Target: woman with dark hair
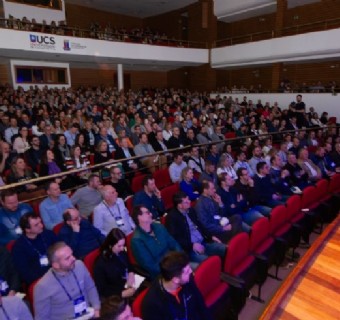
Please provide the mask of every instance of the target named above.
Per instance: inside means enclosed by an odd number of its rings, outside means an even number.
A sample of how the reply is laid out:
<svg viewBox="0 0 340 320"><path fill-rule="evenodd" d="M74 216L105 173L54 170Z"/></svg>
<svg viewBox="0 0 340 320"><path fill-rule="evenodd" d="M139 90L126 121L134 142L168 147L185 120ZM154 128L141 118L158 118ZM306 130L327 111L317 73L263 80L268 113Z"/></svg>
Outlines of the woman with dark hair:
<svg viewBox="0 0 340 320"><path fill-rule="evenodd" d="M91 149L90 145L85 143L85 135L82 133L78 133L76 136L75 141L75 145L78 145L80 147L82 155L89 155L91 150Z"/></svg>
<svg viewBox="0 0 340 320"><path fill-rule="evenodd" d="M108 297L113 295L117 295L123 298L129 298L133 296L135 292L134 286L135 282L134 274L131 270L125 250L125 235L119 228L113 228L109 233L106 238L100 249L100 254L95 263L94 268L94 280L100 296L103 297Z"/></svg>
<svg viewBox="0 0 340 320"><path fill-rule="evenodd" d="M28 141L28 128L29 127L23 126L19 128L19 130L18 134L16 137L13 142L13 150L17 151L18 154L22 154L25 152L31 147Z"/></svg>
<svg viewBox="0 0 340 320"><path fill-rule="evenodd" d="M66 168L65 163L71 159L71 152L70 148L67 144L66 141L66 137L62 134L60 134L56 136L55 143L53 150L55 157L55 161L60 168L61 168L64 172Z"/></svg>
<svg viewBox="0 0 340 320"><path fill-rule="evenodd" d="M112 159L111 154L110 155L107 151L107 142L103 140L101 140L97 143L94 155L94 160L95 164L98 164L106 162Z"/></svg>

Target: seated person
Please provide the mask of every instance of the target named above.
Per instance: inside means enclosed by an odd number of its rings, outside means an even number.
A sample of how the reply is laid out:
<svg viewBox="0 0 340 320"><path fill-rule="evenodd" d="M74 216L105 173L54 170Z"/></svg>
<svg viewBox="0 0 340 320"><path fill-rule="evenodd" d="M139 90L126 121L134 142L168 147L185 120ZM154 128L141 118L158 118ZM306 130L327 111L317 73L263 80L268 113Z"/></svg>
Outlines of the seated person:
<svg viewBox="0 0 340 320"><path fill-rule="evenodd" d="M18 198L17 192L12 189L7 189L1 192L1 202L2 206L0 209L0 244L5 245L12 240L17 240L21 235L23 231L20 227L20 219L24 214L29 212L33 212L33 210L28 204L24 203L19 203Z"/></svg>
<svg viewBox="0 0 340 320"><path fill-rule="evenodd" d="M217 173L218 177L221 173L226 173L232 178L235 180L238 178L236 173L232 166L232 164L230 158L230 157L225 154L222 154L220 158L219 164L217 168Z"/></svg>
<svg viewBox="0 0 340 320"><path fill-rule="evenodd" d="M131 240L131 248L134 256L139 266L149 273L150 277L155 278L160 274L159 263L166 253L170 251L180 251L182 250L178 243L170 235L162 224L156 223L153 222L152 215L146 206L139 205L134 207L132 216L135 223L136 227Z"/></svg>
<svg viewBox="0 0 340 320"><path fill-rule="evenodd" d="M6 317L0 318L3 319L10 319L8 320L14 319L18 319L33 320L32 314L30 312L28 307L22 299L16 296L2 296L1 291L0 293L0 308L5 316Z"/></svg>
<svg viewBox="0 0 340 320"><path fill-rule="evenodd" d="M84 218L88 218L92 214L94 209L102 200L102 195L100 191L102 186L99 176L96 174L91 174L88 178L87 185L83 187L78 189L72 196L70 200L71 200L73 206L77 206L77 207L81 214Z"/></svg>
<svg viewBox="0 0 340 320"><path fill-rule="evenodd" d="M174 207L166 217L166 222L165 224L168 231L189 256L190 261L199 263L205 260L208 256L217 255L223 259L226 251L226 247L218 238L206 235L197 218L197 215L195 211L191 206L190 200L186 194L181 191L173 196Z"/></svg>
<svg viewBox="0 0 340 320"><path fill-rule="evenodd" d="M318 181L322 178L322 174L320 168L313 163L309 158L309 153L307 149L301 149L299 152L298 165L308 174L309 180L309 181L314 182Z"/></svg>
<svg viewBox="0 0 340 320"><path fill-rule="evenodd" d="M325 148L321 146L319 146L316 150L314 155L312 155L311 159L312 161L320 170L323 178L328 178L335 174L335 168L328 164L327 160L325 156L326 152L325 153Z"/></svg>
<svg viewBox="0 0 340 320"><path fill-rule="evenodd" d="M204 180L213 182L216 188L218 184L218 177L216 173L216 167L214 163L209 160L206 160L205 165L205 169L200 175L199 179L199 183L202 184Z"/></svg>
<svg viewBox="0 0 340 320"><path fill-rule="evenodd" d="M194 177L193 169L189 168L191 167L187 167L182 170L181 179L182 177L182 179L180 183L180 190L184 192L189 198L191 201L195 201L200 195L200 190L201 186L200 184Z"/></svg>
<svg viewBox="0 0 340 320"><path fill-rule="evenodd" d="M276 154L270 158L271 167L270 170L270 174L271 180L277 191L281 194L287 195L291 195L292 193L291 188L294 185L290 185L290 181L289 177L290 173L289 171L283 168L283 165L281 157L280 157Z"/></svg>
<svg viewBox="0 0 340 320"><path fill-rule="evenodd" d="M111 178L107 184L110 185L115 188L118 194L118 197L123 199L124 200L129 197L133 195L133 193L127 181L127 180L122 178L122 173L123 175L121 168L118 166L113 166L111 167L110 168L110 176Z"/></svg>
<svg viewBox="0 0 340 320"><path fill-rule="evenodd" d="M107 162L112 159L111 155L112 154L108 152L107 142L103 140L99 140L96 146L94 154L94 163L97 164L103 163Z"/></svg>
<svg viewBox="0 0 340 320"><path fill-rule="evenodd" d="M94 272L93 274L95 283L100 297L105 298L115 295L124 298L129 298L133 296L135 292L134 284L135 284L134 274L128 260L127 254L125 250L125 235L119 228L113 228L108 234L100 249L100 254L94 265Z"/></svg>
<svg viewBox="0 0 340 320"><path fill-rule="evenodd" d="M152 214L153 219L157 219L164 214L165 210L163 201L161 197L161 194L156 185L154 179L150 174L144 177L142 182L143 190L136 193L133 199L133 204L134 206L138 205L142 205L146 207Z"/></svg>
<svg viewBox="0 0 340 320"><path fill-rule="evenodd" d="M219 239L222 243L227 244L233 236L240 232L242 227L242 217L236 214L227 219L226 215L226 211L223 203L220 197L216 192L215 186L212 182L208 181L204 181L202 184L202 193L195 206L195 211L196 209L198 219L203 229L206 234L212 237L213 236Z"/></svg>
<svg viewBox="0 0 340 320"><path fill-rule="evenodd" d="M169 167L169 174L171 179L173 183L180 182L181 178L181 174L183 169L187 167L186 161L185 163L183 160L183 154L181 153L175 153L173 161Z"/></svg>
<svg viewBox="0 0 340 320"><path fill-rule="evenodd" d="M285 169L289 171L289 177L288 175L290 185L299 187L301 190L310 185L309 181L308 180L308 174L301 168L297 162L296 154L292 152L288 152L287 158L287 162L283 169Z"/></svg>
<svg viewBox="0 0 340 320"><path fill-rule="evenodd" d="M192 146L189 151L190 153L188 160L188 166L193 169L194 172L201 173L205 170L205 162L203 158L199 156L199 148L195 146Z"/></svg>
<svg viewBox="0 0 340 320"><path fill-rule="evenodd" d="M259 204L273 208L278 205L284 204L284 196L280 194L271 181L269 170L270 170L269 165L265 162L259 162L256 167L257 169L257 173L254 177L254 189L255 197Z"/></svg>
<svg viewBox="0 0 340 320"><path fill-rule="evenodd" d="M0 294L3 296L14 296L20 289L21 284L20 281L19 276L14 266L10 252L4 246L0 246Z"/></svg>
<svg viewBox="0 0 340 320"><path fill-rule="evenodd" d="M74 207L70 199L66 194L62 194L60 189L60 185L52 180L46 185L46 189L47 197L40 203L39 208L40 214L46 229L51 230L59 223L63 222L63 214L66 209Z"/></svg>
<svg viewBox="0 0 340 320"><path fill-rule="evenodd" d="M103 302L101 306L101 315L100 319L105 320L142 320L139 318L135 317L134 318L132 313L131 308L127 302L127 300L122 298L118 296L111 296L110 298L106 299Z"/></svg>
<svg viewBox="0 0 340 320"><path fill-rule="evenodd" d="M219 176L220 182L220 186L217 191L224 205L226 212L228 218L235 214L239 214L242 218L243 223L242 224L243 231L249 232L251 230L250 226L257 220L264 216L259 212L249 207L249 203L243 198L242 194L237 192L233 187L235 185L235 181L227 173L223 173Z"/></svg>
<svg viewBox="0 0 340 320"><path fill-rule="evenodd" d="M161 274L160 278L155 280L142 301L142 318L146 320L175 319L202 320L211 320L212 318L206 306L202 296L195 284L191 276L192 270L189 264L189 259L185 253L179 252L169 252L160 262L159 268Z"/></svg>
<svg viewBox="0 0 340 320"><path fill-rule="evenodd" d="M49 246L57 242L57 237L51 230L44 230L44 228L40 218L33 213L26 213L20 220L20 226L24 233L16 241L13 247L12 254L14 264L19 273L21 279L28 286L35 281L42 277L49 269L49 265L47 255L47 251Z"/></svg>
<svg viewBox="0 0 340 320"><path fill-rule="evenodd" d="M94 208L93 225L105 236L114 228L119 228L126 236L133 231L135 227L135 225L131 218L123 200L119 198L115 188L109 185L105 185L101 190L103 200Z"/></svg>
<svg viewBox="0 0 340 320"><path fill-rule="evenodd" d="M64 212L63 217L64 223L58 235L59 238L71 247L75 257L80 259L84 258L87 254L96 249L100 247L103 242L105 238L98 229L93 226L88 220L82 219L78 210L73 208L69 208Z"/></svg>

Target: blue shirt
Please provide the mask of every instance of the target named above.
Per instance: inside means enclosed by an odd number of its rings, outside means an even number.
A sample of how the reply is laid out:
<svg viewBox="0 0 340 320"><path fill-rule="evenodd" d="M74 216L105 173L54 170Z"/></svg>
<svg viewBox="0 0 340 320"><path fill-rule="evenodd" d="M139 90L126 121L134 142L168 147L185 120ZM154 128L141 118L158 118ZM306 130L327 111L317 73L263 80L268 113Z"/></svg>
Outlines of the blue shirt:
<svg viewBox="0 0 340 320"><path fill-rule="evenodd" d="M12 240L15 240L19 238L21 234L16 233L16 230L19 226L19 222L21 217L25 214L29 212L34 212L30 205L24 203L20 203L16 211L10 211L4 208L0 208L0 244L5 245Z"/></svg>
<svg viewBox="0 0 340 320"><path fill-rule="evenodd" d="M144 190L136 193L133 199L133 204L134 206L138 205L142 205L144 206L152 213L153 219L155 219L161 216L165 211L164 205L163 201L159 199L153 194L151 197L147 195L145 191Z"/></svg>
<svg viewBox="0 0 340 320"><path fill-rule="evenodd" d="M52 201L49 197L42 201L40 205L40 212L45 228L49 230L52 230L54 226L58 224L63 221L63 214L65 210L70 208L74 208L74 207L70 199L67 195L63 194L61 194L57 202Z"/></svg>

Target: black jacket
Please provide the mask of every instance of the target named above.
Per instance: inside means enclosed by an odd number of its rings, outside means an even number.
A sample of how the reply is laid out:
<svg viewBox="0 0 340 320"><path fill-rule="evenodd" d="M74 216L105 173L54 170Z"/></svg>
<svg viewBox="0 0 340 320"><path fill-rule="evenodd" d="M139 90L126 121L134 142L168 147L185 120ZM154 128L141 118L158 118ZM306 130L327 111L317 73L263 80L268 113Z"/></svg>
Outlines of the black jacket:
<svg viewBox="0 0 340 320"><path fill-rule="evenodd" d="M193 245L191 241L191 237L190 232L189 225L185 216L180 212L179 212L177 208L173 208L166 217L166 221L165 225L168 231L184 250L185 252L190 253ZM196 225L198 230L206 241L211 240L204 232L199 221L198 221L196 213L194 209L190 207L188 215L192 222Z"/></svg>

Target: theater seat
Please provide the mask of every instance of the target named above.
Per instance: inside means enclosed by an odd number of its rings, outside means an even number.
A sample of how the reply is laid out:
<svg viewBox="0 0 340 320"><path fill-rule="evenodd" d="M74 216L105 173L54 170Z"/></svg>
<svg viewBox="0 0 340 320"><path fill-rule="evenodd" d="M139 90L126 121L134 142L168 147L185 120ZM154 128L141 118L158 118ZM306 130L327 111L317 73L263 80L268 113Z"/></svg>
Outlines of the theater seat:
<svg viewBox="0 0 340 320"><path fill-rule="evenodd" d="M86 255L84 259L84 263L88 270L91 276L92 277L93 277L94 265L95 262L97 258L100 254L100 250L99 248L94 250L93 251Z"/></svg>
<svg viewBox="0 0 340 320"><path fill-rule="evenodd" d="M135 299L132 304L132 312L135 318L136 317L142 318L142 304L143 300L147 293L148 291L148 287L141 292L139 293Z"/></svg>
<svg viewBox="0 0 340 320"><path fill-rule="evenodd" d="M166 168L157 170L153 173L153 177L154 177L156 185L158 189L162 189L172 184L168 168Z"/></svg>
<svg viewBox="0 0 340 320"><path fill-rule="evenodd" d="M137 175L133 177L131 184L131 188L134 193L138 193L137 192L142 190L143 189L142 182L145 176L146 175Z"/></svg>
<svg viewBox="0 0 340 320"><path fill-rule="evenodd" d="M173 197L179 190L179 184L176 183L161 190L161 196L164 203L165 209L168 212L172 207L173 209Z"/></svg>
<svg viewBox="0 0 340 320"><path fill-rule="evenodd" d="M58 224L53 227L53 232L57 235L58 235L64 223L65 222L62 222Z"/></svg>

